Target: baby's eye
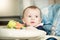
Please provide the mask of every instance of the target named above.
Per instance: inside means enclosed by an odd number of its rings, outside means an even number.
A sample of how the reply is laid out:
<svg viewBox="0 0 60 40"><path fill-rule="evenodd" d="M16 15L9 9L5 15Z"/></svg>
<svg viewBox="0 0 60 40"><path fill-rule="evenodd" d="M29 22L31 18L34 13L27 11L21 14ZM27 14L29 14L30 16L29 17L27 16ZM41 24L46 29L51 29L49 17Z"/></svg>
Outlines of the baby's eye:
<svg viewBox="0 0 60 40"><path fill-rule="evenodd" d="M32 17L30 15L27 17Z"/></svg>
<svg viewBox="0 0 60 40"><path fill-rule="evenodd" d="M34 16L37 18L39 16Z"/></svg>

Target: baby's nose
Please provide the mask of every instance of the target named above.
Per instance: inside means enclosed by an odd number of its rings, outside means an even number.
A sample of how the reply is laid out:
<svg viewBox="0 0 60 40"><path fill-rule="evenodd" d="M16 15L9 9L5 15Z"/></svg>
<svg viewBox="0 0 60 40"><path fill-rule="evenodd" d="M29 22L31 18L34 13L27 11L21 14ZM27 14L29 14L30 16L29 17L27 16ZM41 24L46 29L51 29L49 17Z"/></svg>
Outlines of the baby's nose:
<svg viewBox="0 0 60 40"><path fill-rule="evenodd" d="M34 20L36 18L32 17L31 20Z"/></svg>

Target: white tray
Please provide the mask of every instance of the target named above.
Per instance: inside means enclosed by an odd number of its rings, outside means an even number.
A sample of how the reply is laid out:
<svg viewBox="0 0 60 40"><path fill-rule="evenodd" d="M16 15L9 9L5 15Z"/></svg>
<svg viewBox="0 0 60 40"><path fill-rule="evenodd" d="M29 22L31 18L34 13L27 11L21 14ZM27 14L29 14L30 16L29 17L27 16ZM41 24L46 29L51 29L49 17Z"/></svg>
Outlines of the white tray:
<svg viewBox="0 0 60 40"><path fill-rule="evenodd" d="M9 38L27 38L40 37L44 37L46 34L47 33L41 30L27 30L23 29L25 30L21 29L23 30L13 29L1 28L0 29L0 39L6 38L4 39Z"/></svg>

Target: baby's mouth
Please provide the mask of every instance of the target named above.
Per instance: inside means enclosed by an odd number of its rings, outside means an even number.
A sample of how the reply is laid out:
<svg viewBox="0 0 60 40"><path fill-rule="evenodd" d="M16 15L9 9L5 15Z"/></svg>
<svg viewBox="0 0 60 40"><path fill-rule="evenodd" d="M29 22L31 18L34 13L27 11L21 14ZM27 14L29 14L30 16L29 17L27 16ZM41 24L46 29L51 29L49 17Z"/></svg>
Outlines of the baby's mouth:
<svg viewBox="0 0 60 40"><path fill-rule="evenodd" d="M30 23L34 23L36 22L32 22Z"/></svg>

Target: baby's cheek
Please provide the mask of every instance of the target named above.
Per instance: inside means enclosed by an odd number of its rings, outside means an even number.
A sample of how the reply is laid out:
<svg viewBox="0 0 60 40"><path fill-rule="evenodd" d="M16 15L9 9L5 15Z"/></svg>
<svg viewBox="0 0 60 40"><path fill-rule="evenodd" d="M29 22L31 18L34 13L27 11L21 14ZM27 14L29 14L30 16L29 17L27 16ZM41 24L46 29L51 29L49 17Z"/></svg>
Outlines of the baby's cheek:
<svg viewBox="0 0 60 40"><path fill-rule="evenodd" d="M28 22L25 24L30 26L31 24Z"/></svg>

